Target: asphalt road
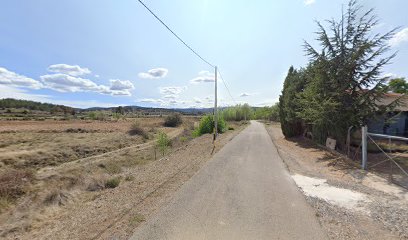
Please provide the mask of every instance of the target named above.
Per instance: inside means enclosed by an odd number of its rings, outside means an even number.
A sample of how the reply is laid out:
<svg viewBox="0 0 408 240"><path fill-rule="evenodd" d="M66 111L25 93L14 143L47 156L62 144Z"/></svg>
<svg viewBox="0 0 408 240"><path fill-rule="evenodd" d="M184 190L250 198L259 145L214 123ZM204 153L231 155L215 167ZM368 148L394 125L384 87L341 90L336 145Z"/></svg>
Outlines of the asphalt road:
<svg viewBox="0 0 408 240"><path fill-rule="evenodd" d="M290 176L264 126L257 122L251 122L251 124L230 142L226 145L194 176L182 186L170 203L137 229L131 239L139 240L144 239L190 240L205 239L212 240L225 239L237 240L242 239L248 240L275 239L327 239L326 235L317 221L314 210L310 207Z"/></svg>

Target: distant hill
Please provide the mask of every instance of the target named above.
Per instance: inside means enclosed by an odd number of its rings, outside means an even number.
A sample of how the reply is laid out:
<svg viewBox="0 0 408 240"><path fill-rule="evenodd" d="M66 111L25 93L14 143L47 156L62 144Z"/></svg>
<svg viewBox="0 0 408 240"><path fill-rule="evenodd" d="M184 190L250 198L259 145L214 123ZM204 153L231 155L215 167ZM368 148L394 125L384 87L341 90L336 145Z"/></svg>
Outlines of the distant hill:
<svg viewBox="0 0 408 240"><path fill-rule="evenodd" d="M52 112L70 112L75 111L79 112L96 111L116 111L118 107L95 107L83 109L78 108L74 108L62 105L57 105L48 103L44 103L33 101L13 99L11 98L4 99L0 99L0 109L11 108L17 109L22 108L30 110L34 110ZM140 107L142 106L122 106L123 112L144 112L151 113L164 114L172 112L179 112L185 114L199 115L213 112L213 108L176 108L172 109L166 108Z"/></svg>
<svg viewBox="0 0 408 240"><path fill-rule="evenodd" d="M9 98L5 98L7 99L0 99L0 108L15 108L17 109L22 108L30 110L44 111L51 112L66 112L66 113L75 111L75 109L74 108L62 105L57 105L48 103L44 103L26 100L21 100Z"/></svg>

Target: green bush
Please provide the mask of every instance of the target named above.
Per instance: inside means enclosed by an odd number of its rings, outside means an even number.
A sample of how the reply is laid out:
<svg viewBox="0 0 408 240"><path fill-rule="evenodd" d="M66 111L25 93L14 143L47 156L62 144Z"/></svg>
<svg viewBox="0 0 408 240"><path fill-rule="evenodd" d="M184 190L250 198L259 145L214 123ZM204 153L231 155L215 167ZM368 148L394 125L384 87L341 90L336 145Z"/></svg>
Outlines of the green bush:
<svg viewBox="0 0 408 240"><path fill-rule="evenodd" d="M165 118L164 126L169 127L176 127L182 124L182 119L180 114L178 113L174 113L169 115Z"/></svg>
<svg viewBox="0 0 408 240"><path fill-rule="evenodd" d="M105 184L105 187L108 188L114 188L118 187L120 183L120 179L116 177L114 178L108 179Z"/></svg>
<svg viewBox="0 0 408 240"><path fill-rule="evenodd" d="M95 120L105 121L107 120L107 116L104 112L100 111L92 111L87 114L90 119Z"/></svg>
<svg viewBox="0 0 408 240"><path fill-rule="evenodd" d="M167 150L171 143L170 139L168 137L166 133L160 132L157 139L156 144L156 145L163 156L164 156Z"/></svg>
<svg viewBox="0 0 408 240"><path fill-rule="evenodd" d="M195 136L195 137L203 135L203 134L212 133L214 132L214 117L211 115L205 115L200 121L199 127L193 131L193 136ZM218 120L218 133L223 133L226 131L227 127L226 123L222 117L219 117Z"/></svg>

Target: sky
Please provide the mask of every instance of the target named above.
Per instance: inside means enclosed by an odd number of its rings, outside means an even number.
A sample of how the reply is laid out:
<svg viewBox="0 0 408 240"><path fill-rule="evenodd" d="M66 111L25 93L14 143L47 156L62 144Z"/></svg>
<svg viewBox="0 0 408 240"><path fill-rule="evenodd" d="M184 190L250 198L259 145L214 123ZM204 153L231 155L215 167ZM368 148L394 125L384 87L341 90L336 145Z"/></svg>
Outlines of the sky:
<svg viewBox="0 0 408 240"><path fill-rule="evenodd" d="M82 108L133 105L152 107L181 108L214 106L214 69L202 61L183 45L136 0L113 1L109 0L40 0L34 1L14 0L2 2L0 18L0 99L8 97L60 104ZM269 106L278 101L285 76L290 66L299 67L305 66L308 61L302 46L304 39L317 47L315 40L316 22L341 16L342 6L346 7L348 0L259 0L255 1L237 0L143 0L153 11L188 44L210 63L217 66L225 82L218 81L219 106L225 106L240 103L248 103L253 106ZM374 8L380 22L375 31L385 32L399 26L398 32L389 43L392 51L399 51L392 63L383 69L383 74L396 77L408 77L408 19L406 15L408 0L359 0L364 9Z"/></svg>

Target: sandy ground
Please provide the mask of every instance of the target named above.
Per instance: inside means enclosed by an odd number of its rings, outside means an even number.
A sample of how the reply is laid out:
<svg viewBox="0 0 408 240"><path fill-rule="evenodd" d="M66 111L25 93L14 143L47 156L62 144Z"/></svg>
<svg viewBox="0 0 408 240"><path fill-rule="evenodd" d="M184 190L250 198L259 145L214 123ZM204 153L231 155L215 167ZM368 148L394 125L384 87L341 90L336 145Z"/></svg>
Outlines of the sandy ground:
<svg viewBox="0 0 408 240"><path fill-rule="evenodd" d="M172 151L163 158L155 161L149 161L144 164L137 164L124 169L119 175L124 179L117 188L85 192L74 188L69 191L58 195L60 200L55 204L37 209L38 213L29 217L28 213L12 217L26 224L20 225L13 230L12 226L4 224L0 227L0 237L7 239L127 239L138 225L150 216L171 198L173 193L199 169L206 161L210 159L213 148L211 135L205 135L174 147ZM216 145L215 152L234 137L244 126L240 126L234 131L229 131L221 135ZM128 159L136 149L126 149L122 152L118 152L113 156L109 155L102 157L120 161L124 158ZM94 171L92 167L84 167L82 171ZM25 205L30 205L30 200ZM30 221L26 221L28 217Z"/></svg>
<svg viewBox="0 0 408 240"><path fill-rule="evenodd" d="M316 210L321 224L327 231L331 239L408 239L408 191L390 183L385 179L372 173L360 170L354 163L338 155L334 155L328 151L317 146L309 140L301 138L285 139L278 124L267 125L268 131L282 158L285 162L294 180L305 195L307 200Z"/></svg>

